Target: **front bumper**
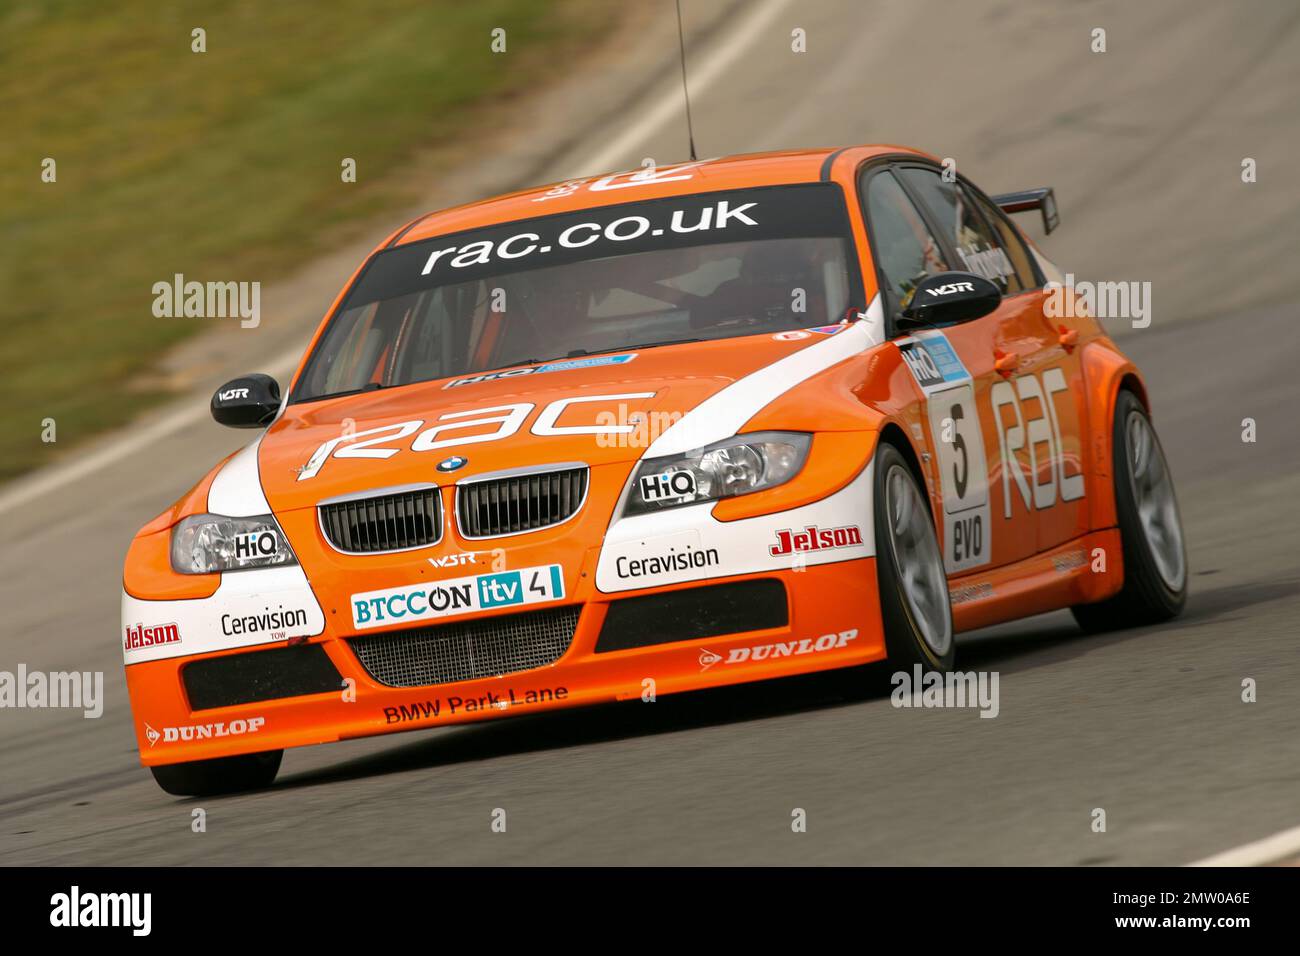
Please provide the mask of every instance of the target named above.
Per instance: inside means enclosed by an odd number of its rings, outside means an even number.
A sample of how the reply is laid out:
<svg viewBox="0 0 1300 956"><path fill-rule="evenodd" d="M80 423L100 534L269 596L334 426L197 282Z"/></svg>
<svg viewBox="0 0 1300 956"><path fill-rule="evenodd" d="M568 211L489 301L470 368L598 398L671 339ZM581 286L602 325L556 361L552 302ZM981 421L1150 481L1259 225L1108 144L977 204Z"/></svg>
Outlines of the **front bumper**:
<svg viewBox="0 0 1300 956"><path fill-rule="evenodd" d="M436 546L398 553L349 557L326 547L313 508L276 514L303 565L184 580L169 570L165 530L136 538L128 557L123 606L124 661L142 762L157 765L263 751L555 708L640 698L869 662L884 657L872 533L870 441L848 435L816 439L804 486L786 485L785 508L742 514L702 505L609 522L614 496L626 479L626 465L600 478L606 499L561 525L482 543L460 538L454 525ZM507 631L527 614L569 608L565 633L541 654L485 659L511 637L493 632L484 646L467 639L458 653L471 667L424 668L410 681L357 656L376 637L401 668L408 656L445 657L434 645L457 626ZM192 667L221 678L200 691Z"/></svg>
<svg viewBox="0 0 1300 956"><path fill-rule="evenodd" d="M593 586L597 551L589 553L590 573L584 573L570 600L554 606L576 605L581 609L569 648L554 665L495 677L422 687L387 687L371 677L346 639L356 633L344 627L301 641L134 663L125 668L143 765L158 765L278 749L495 718L550 709L633 699L866 663L885 657L873 557L725 578L726 584L750 580L778 581L786 591L788 625L666 644L597 652L597 644L611 606L617 601L706 587L722 582L696 582L617 595L603 595ZM341 677L337 690L198 710L188 696L182 670L196 662L224 657L283 654L303 645L319 645Z"/></svg>

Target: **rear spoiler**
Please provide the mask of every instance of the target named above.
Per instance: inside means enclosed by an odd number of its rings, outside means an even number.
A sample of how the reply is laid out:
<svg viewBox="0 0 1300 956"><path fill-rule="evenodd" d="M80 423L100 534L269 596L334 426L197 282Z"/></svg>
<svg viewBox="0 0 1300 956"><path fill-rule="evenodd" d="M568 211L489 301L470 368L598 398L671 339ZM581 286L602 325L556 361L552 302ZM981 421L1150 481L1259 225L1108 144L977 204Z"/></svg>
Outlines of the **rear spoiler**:
<svg viewBox="0 0 1300 956"><path fill-rule="evenodd" d="M1045 233L1050 234L1059 224L1059 216L1052 187L1042 187L993 196L992 201L1006 213L1017 213L1037 210L1041 210Z"/></svg>

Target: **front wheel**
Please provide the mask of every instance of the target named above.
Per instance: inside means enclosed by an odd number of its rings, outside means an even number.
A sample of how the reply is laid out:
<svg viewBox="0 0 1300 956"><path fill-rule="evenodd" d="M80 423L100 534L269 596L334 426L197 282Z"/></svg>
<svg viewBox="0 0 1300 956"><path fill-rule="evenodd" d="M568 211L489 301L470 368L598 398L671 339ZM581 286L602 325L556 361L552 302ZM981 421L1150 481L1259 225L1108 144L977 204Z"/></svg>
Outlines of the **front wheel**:
<svg viewBox="0 0 1300 956"><path fill-rule="evenodd" d="M150 767L158 785L167 793L180 796L207 796L261 789L269 786L274 781L281 763L283 750Z"/></svg>
<svg viewBox="0 0 1300 956"><path fill-rule="evenodd" d="M1162 622L1178 615L1186 603L1188 575L1184 539L1171 473L1151 421L1136 396L1125 389L1117 397L1113 428L1113 468L1116 508L1122 542L1124 582L1120 593L1099 603L1077 606L1071 609L1080 626L1089 631L1102 631Z"/></svg>
<svg viewBox="0 0 1300 956"><path fill-rule="evenodd" d="M952 616L947 581L932 515L924 494L902 454L893 445L881 444L876 457L874 507L879 595L889 664L893 670L910 670L918 663L925 670L950 671L955 657Z"/></svg>
<svg viewBox="0 0 1300 956"><path fill-rule="evenodd" d="M947 672L954 666L955 650L950 600L941 552L927 499L902 453L890 443L881 443L874 460L873 511L878 592L888 660L839 671L837 679L841 694L851 699L875 696L892 683L891 675L901 671L910 675L918 664L924 672Z"/></svg>

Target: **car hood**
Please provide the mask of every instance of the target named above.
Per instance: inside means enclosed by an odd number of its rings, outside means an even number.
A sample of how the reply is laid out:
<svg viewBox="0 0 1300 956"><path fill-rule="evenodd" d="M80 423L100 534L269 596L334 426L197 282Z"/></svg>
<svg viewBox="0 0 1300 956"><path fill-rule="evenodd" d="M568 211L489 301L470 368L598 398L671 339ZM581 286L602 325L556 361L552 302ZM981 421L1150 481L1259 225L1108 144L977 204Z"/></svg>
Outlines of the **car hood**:
<svg viewBox="0 0 1300 956"><path fill-rule="evenodd" d="M503 469L571 462L595 465L634 462L672 423L727 386L823 338L812 332L784 339L766 335L653 348L607 364L532 373L463 384L447 379L291 405L263 436L258 453L259 478L273 511L311 507L334 496L421 482L444 484ZM460 456L467 461L452 472L439 472L438 463ZM613 426L623 433L594 433Z"/></svg>

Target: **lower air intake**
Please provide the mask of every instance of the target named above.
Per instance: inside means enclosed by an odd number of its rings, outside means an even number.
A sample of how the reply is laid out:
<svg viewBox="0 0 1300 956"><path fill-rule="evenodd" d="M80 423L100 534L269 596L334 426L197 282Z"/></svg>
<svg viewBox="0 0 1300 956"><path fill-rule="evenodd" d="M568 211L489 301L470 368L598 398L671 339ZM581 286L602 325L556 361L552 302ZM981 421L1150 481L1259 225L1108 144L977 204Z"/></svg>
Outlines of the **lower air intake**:
<svg viewBox="0 0 1300 956"><path fill-rule="evenodd" d="M191 662L183 667L181 676L191 708L196 711L322 693L337 693L344 686L342 677L320 644L283 645Z"/></svg>
<svg viewBox="0 0 1300 956"><path fill-rule="evenodd" d="M580 612L580 605L352 638L348 642L369 675L378 682L393 687L429 686L497 676L547 666L557 661L570 646Z"/></svg>
<svg viewBox="0 0 1300 956"><path fill-rule="evenodd" d="M754 579L620 599L610 602L595 650L599 653L723 636L759 630L787 627L789 622L788 601L784 583L774 579Z"/></svg>

